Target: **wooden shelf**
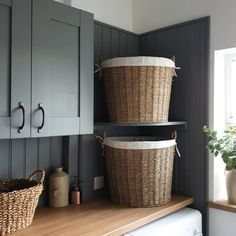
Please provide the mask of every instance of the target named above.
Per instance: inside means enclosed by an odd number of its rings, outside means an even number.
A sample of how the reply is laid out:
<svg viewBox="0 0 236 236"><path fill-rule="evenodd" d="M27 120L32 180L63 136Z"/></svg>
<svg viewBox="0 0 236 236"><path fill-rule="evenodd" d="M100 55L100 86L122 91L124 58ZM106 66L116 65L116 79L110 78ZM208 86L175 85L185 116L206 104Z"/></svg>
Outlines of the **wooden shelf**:
<svg viewBox="0 0 236 236"><path fill-rule="evenodd" d="M75 206L71 205L64 208L47 208L39 209L36 213L32 225L28 228L13 234L19 236L33 236L46 235L69 236L74 236L81 235L88 236L95 235L93 236L107 235L105 236L121 235L151 222L164 216L174 212L189 205L194 202L192 198L178 195L174 195L169 203L160 207L144 208L128 208L117 205L108 200L100 200L85 202L79 206Z"/></svg>
<svg viewBox="0 0 236 236"><path fill-rule="evenodd" d="M162 127L160 126L185 126L186 129L187 125L187 122L185 121L169 121L171 122L155 123L121 123L103 122L95 122L95 129L98 128L96 129L103 127L120 127L124 126L133 127L137 126L141 127L156 126Z"/></svg>
<svg viewBox="0 0 236 236"><path fill-rule="evenodd" d="M220 201L210 202L209 201L208 206L211 208L213 208L225 211L236 213L236 205L234 204L227 203L229 202L226 200L218 200Z"/></svg>

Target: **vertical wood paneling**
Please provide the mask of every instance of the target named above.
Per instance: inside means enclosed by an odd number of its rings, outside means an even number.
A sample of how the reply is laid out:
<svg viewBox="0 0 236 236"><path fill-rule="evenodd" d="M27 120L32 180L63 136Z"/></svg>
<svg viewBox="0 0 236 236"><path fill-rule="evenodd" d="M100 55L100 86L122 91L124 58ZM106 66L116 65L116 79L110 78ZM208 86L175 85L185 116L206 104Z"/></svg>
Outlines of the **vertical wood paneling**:
<svg viewBox="0 0 236 236"><path fill-rule="evenodd" d="M140 55L146 56L147 51L146 47L147 43L147 39L146 35L140 35L139 38L139 49Z"/></svg>
<svg viewBox="0 0 236 236"><path fill-rule="evenodd" d="M61 165L62 165L63 161L63 140L62 138L52 137L50 141L51 141L50 150L50 165L51 169L53 169Z"/></svg>
<svg viewBox="0 0 236 236"><path fill-rule="evenodd" d="M25 177L25 140L23 139L15 139L17 140L12 140L12 149L11 166L11 177L14 178L18 178Z"/></svg>
<svg viewBox="0 0 236 236"><path fill-rule="evenodd" d="M204 232L206 232L207 218L207 208L206 204L207 200L207 157L205 147L205 138L202 129L203 125L207 123L207 103L208 67L209 45L209 17L197 20L155 31L140 36L140 47L142 55L148 55L170 57L173 53L176 57L176 65L181 67L181 71L177 71L178 77L174 79L172 94L172 98L170 110L170 118L174 120L187 120L188 128L186 132L181 132L177 140L179 145L183 156L175 161L174 188L176 192L187 194L194 197L194 207L200 210L203 215L203 224ZM154 39L156 36L157 42Z"/></svg>
<svg viewBox="0 0 236 236"><path fill-rule="evenodd" d="M153 50L157 47L155 46L157 42L157 38L155 33L153 34L149 34L147 37L147 55L150 56L156 56L155 50Z"/></svg>
<svg viewBox="0 0 236 236"><path fill-rule="evenodd" d="M188 104L187 108L189 124L188 125L187 142L189 158L188 159L188 175L189 179L188 184L188 189L191 195L196 196L195 205L204 213L203 217L203 221L206 222L206 217L207 183L207 157L205 147L205 139L202 130L203 125L207 123L207 86L208 82L207 75L207 62L206 58L208 41L206 31L206 22L199 22L199 24L194 24L190 31L190 46L191 44L189 68L189 78L191 78L188 84ZM196 186L201 186L200 191Z"/></svg>
<svg viewBox="0 0 236 236"><path fill-rule="evenodd" d="M95 57L95 63L100 63L100 58L109 59L114 57L125 56L135 56L139 54L139 40L138 35L98 22L95 22L94 37ZM96 135L85 135L80 137L79 160L79 178L85 181L82 187L82 191L83 199L87 199L92 198L98 195L104 191L94 191L94 176L105 175L105 169L104 160L100 153L100 146L96 139ZM105 98L105 94L102 79L99 79L99 74L94 75L95 83L95 87L94 91L95 95L95 122L102 121L108 121L107 111L106 107ZM130 132L125 129L115 129L106 129L107 135L117 135L121 134L126 135L129 133L138 135L139 128L133 128ZM96 131L96 134L103 135L103 130L100 130L100 132Z"/></svg>
<svg viewBox="0 0 236 236"><path fill-rule="evenodd" d="M50 164L50 138L41 138L39 139L38 140L38 156L39 154L38 160L39 168L44 169L47 173L49 172Z"/></svg>
<svg viewBox="0 0 236 236"><path fill-rule="evenodd" d="M36 170L40 168L46 171L46 179L43 193L40 199L39 206L44 206L48 204L48 176L55 167L64 166L63 159L63 137L54 137L50 138L42 138L38 139L34 138L30 139L22 139L4 140L0 140L0 179L11 178L26 178L30 175ZM74 159L78 160L78 151L73 157ZM78 141L77 146L78 148Z"/></svg>
<svg viewBox="0 0 236 236"><path fill-rule="evenodd" d="M80 154L79 163L79 176L80 180L84 180L84 184L81 186L82 188L83 199L89 199L93 198L95 194L94 189L94 175L95 177L97 173L96 169L100 168L94 164L98 162L96 162L96 158L98 158L98 156L96 152L95 151L96 139L95 135L85 135L80 137L80 151L79 156Z"/></svg>
<svg viewBox="0 0 236 236"><path fill-rule="evenodd" d="M120 57L124 57L128 55L127 51L128 52L127 48L128 50L128 45L127 45L128 43L127 34L123 32L120 32L119 35L119 55Z"/></svg>
<svg viewBox="0 0 236 236"><path fill-rule="evenodd" d="M105 95L104 93L102 80L100 78L100 73L96 73L94 79L94 106L95 120L101 121L106 119L106 106L105 101L106 100L102 99ZM103 26L95 22L94 33L96 39L94 41L94 63L99 65L101 64L101 60L103 49Z"/></svg>
<svg viewBox="0 0 236 236"><path fill-rule="evenodd" d="M119 31L115 29L112 29L112 49L111 47L112 53L112 57L118 57L119 55Z"/></svg>
<svg viewBox="0 0 236 236"><path fill-rule="evenodd" d="M46 175L44 185L44 189L41 196L40 200L39 205L42 206L47 204L48 194L48 175L50 171L50 138L39 138L38 141L38 167L46 172Z"/></svg>
<svg viewBox="0 0 236 236"><path fill-rule="evenodd" d="M96 64L99 64L100 62L100 57L102 53L102 29L103 29L102 25L98 24L95 23L94 32L95 37L96 35L96 40L94 40L94 60Z"/></svg>
<svg viewBox="0 0 236 236"><path fill-rule="evenodd" d="M128 40L127 44L127 49L128 51L127 52L128 56L138 56L139 54L139 42L140 41L136 40L136 36L129 34L128 36L127 34Z"/></svg>
<svg viewBox="0 0 236 236"><path fill-rule="evenodd" d="M113 27L109 25L98 22L95 22L94 33L94 51L95 55L94 56L95 64L101 64L100 57L104 60L116 57L127 56L137 56L139 53L139 39L138 35ZM107 111L106 107L105 96L102 79L99 79L99 73L95 74L94 88L95 119L94 117L95 121L108 121Z"/></svg>
<svg viewBox="0 0 236 236"><path fill-rule="evenodd" d="M64 156L63 161L65 168L65 170L69 173L70 177L70 184L73 180L73 176L78 176L78 154L79 150L78 146L79 142L79 137L77 136L68 136L70 137L65 137L63 138L64 142ZM86 136L88 135L84 135L82 136Z"/></svg>
<svg viewBox="0 0 236 236"><path fill-rule="evenodd" d="M38 165L38 143L37 139L27 139L26 142L26 173L26 177L30 176L33 172L39 168Z"/></svg>
<svg viewBox="0 0 236 236"><path fill-rule="evenodd" d="M10 141L8 140L1 140L0 143L0 178L9 178L9 172L11 163L10 156Z"/></svg>
<svg viewBox="0 0 236 236"><path fill-rule="evenodd" d="M106 27L101 27L103 28L102 35L102 56L103 60L104 60L108 59L112 57L112 30L110 28Z"/></svg>

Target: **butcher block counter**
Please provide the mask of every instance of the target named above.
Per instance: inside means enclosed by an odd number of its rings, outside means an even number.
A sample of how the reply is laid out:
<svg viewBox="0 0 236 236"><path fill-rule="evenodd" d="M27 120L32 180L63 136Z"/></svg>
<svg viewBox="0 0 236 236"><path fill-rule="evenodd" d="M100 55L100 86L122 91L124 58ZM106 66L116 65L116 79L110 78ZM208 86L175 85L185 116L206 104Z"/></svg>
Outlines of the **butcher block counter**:
<svg viewBox="0 0 236 236"><path fill-rule="evenodd" d="M82 235L89 236L98 236L102 235L110 236L121 235L151 222L187 206L193 203L193 199L189 197L177 195L174 195L169 203L160 207L144 208L128 208L117 205L113 203L109 200L103 199L84 202L82 205L72 205L62 208L41 208L36 211L32 225L26 229L17 232L11 235L18 236L44 236L48 235L67 236L78 236Z"/></svg>

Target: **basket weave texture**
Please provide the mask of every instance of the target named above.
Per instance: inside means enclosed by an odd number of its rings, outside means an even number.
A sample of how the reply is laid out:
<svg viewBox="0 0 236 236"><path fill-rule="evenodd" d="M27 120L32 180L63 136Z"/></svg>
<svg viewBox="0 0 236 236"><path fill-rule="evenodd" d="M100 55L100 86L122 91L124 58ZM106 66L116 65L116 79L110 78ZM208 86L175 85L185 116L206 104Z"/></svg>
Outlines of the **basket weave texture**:
<svg viewBox="0 0 236 236"><path fill-rule="evenodd" d="M111 122L167 122L168 120L171 91L173 72L173 68L169 67L153 66L121 66L119 67L111 67L103 69L103 75L109 118Z"/></svg>
<svg viewBox="0 0 236 236"><path fill-rule="evenodd" d="M171 146L166 148L143 150L119 149L108 146L105 145L105 153L106 165L109 183L111 198L114 202L124 206L137 207L150 207L157 206L168 203L171 199L172 178L173 172L173 165L175 146Z"/></svg>
<svg viewBox="0 0 236 236"><path fill-rule="evenodd" d="M0 180L0 235L3 236L19 230L23 229L29 226L32 222L36 207L38 203L39 197L43 189L43 183L45 176L45 172L41 170L37 170L27 179L10 179ZM33 180L33 177L40 172L41 176L40 181Z"/></svg>

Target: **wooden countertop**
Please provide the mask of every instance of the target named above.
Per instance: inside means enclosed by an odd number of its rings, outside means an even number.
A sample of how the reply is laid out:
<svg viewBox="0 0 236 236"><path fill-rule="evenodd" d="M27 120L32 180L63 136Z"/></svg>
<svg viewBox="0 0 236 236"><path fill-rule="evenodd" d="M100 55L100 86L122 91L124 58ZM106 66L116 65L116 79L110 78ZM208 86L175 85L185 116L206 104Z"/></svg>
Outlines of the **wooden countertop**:
<svg viewBox="0 0 236 236"><path fill-rule="evenodd" d="M212 208L218 209L221 210L228 211L234 213L236 213L236 206L235 204L231 204L226 200L219 200L214 202L210 201L208 204L209 207Z"/></svg>
<svg viewBox="0 0 236 236"><path fill-rule="evenodd" d="M82 235L89 236L94 236L107 235L105 236L121 235L169 214L189 205L193 202L193 198L175 195L169 203L160 207L146 208L126 208L115 204L108 200L100 200L85 202L81 205L77 206L70 206L63 208L43 208L38 210L35 215L32 225L28 228L13 234L15 236L46 236L50 235L65 236L78 236Z"/></svg>

